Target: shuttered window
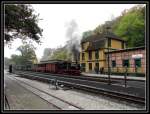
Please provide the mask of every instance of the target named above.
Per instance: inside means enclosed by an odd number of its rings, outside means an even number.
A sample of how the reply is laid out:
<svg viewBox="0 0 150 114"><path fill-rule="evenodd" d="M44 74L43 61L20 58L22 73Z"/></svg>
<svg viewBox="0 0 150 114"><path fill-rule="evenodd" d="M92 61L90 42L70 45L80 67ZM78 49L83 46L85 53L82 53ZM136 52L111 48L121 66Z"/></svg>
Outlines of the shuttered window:
<svg viewBox="0 0 150 114"><path fill-rule="evenodd" d="M135 66L137 67L141 67L141 59L135 59Z"/></svg>
<svg viewBox="0 0 150 114"><path fill-rule="evenodd" d="M127 67L131 66L129 64L129 60L127 59L125 60L123 60L123 67L127 66Z"/></svg>
<svg viewBox="0 0 150 114"><path fill-rule="evenodd" d="M116 61L114 59L112 62L112 67L116 67Z"/></svg>
<svg viewBox="0 0 150 114"><path fill-rule="evenodd" d="M89 63L89 70L92 70L92 63Z"/></svg>

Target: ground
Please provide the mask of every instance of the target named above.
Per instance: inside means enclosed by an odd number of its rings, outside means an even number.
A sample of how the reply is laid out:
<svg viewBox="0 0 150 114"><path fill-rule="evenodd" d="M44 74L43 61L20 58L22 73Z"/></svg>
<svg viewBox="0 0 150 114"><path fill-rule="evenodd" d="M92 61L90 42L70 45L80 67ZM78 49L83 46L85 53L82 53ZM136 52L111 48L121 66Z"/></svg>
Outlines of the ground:
<svg viewBox="0 0 150 114"><path fill-rule="evenodd" d="M83 110L143 110L146 108L124 102L119 101L115 100L99 95L83 91L74 89L65 90L60 88L59 90L55 90L53 86L46 83L44 83L34 80L24 79L26 78L15 77L16 78L21 81L25 82L46 92L62 99L66 101L74 104L78 106L83 108ZM21 110L34 109L41 110L45 109L52 110L57 110L57 108L51 104L48 103L44 100L32 93L33 92L28 91L29 88L28 88L24 86L23 88L23 84L19 84L14 81L13 81L9 78L14 78L14 76L16 75L6 75L6 72L5 75L5 80L6 86L7 86L5 90L8 97L8 100L10 104L11 109L17 110ZM55 100L51 99L52 100L51 102ZM58 103L57 101L56 105Z"/></svg>
<svg viewBox="0 0 150 114"><path fill-rule="evenodd" d="M17 83L16 83L12 80L10 80L10 79L6 77L5 80L6 88L6 92L5 92L7 96L8 101L11 109L14 110L19 109L19 110L36 109L34 110L38 109L37 110L41 109L56 110L57 108L52 105L51 105L42 99L31 92L29 91L25 88L21 86Z"/></svg>

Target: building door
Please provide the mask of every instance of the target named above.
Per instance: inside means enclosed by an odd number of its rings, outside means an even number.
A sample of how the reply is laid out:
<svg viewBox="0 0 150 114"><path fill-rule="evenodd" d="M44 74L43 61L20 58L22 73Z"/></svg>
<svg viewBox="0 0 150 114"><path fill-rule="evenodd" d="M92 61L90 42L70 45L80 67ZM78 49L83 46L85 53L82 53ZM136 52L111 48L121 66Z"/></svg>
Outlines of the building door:
<svg viewBox="0 0 150 114"><path fill-rule="evenodd" d="M89 63L89 71L92 71L92 63Z"/></svg>
<svg viewBox="0 0 150 114"><path fill-rule="evenodd" d="M96 63L95 65L98 69L99 67L99 63Z"/></svg>

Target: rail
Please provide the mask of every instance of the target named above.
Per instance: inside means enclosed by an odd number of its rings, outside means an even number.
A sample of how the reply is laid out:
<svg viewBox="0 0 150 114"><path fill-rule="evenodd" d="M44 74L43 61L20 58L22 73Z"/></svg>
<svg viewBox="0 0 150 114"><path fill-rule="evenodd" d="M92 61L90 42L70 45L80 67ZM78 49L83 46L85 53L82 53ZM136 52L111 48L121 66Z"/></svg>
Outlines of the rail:
<svg viewBox="0 0 150 114"><path fill-rule="evenodd" d="M16 80L18 84L27 89L27 88L22 85L23 84L24 84L36 90L41 93L49 96L55 98L55 99L60 101L64 103L70 105L68 106L72 106L77 110L83 110L83 108L74 104L64 100L49 93L44 91L45 90L42 90L32 85L27 83L27 82L19 80L20 79L15 78L15 80ZM31 90L29 89L28 88L29 91L38 96L42 99L49 103L50 104L51 104L57 108L58 109L62 110L64 107L61 106L63 105L58 106L58 103L56 104L48 101L40 96L40 94L36 94L34 90L34 93L31 88Z"/></svg>
<svg viewBox="0 0 150 114"><path fill-rule="evenodd" d="M74 87L74 88L86 90L91 92L98 93L111 97L112 97L123 100L130 102L133 102L139 104L143 104L141 105L145 104L145 98L129 94L127 94L120 92L112 91L104 89L91 86L77 83L75 83L67 81L63 81L59 79L56 79L56 77L52 79L39 76L35 76L35 74L29 74L19 73L27 77L29 77L33 79L37 79L48 82L48 83L53 82L57 83L53 80L57 80L58 86L61 84L63 84L67 86Z"/></svg>

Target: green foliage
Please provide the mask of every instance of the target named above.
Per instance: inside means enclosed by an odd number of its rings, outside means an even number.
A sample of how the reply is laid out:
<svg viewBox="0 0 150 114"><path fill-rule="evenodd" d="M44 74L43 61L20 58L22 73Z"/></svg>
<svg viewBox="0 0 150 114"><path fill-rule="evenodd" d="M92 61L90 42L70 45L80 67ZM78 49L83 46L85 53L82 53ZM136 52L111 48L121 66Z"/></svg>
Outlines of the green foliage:
<svg viewBox="0 0 150 114"><path fill-rule="evenodd" d="M12 64L18 64L16 65L22 64L22 61L21 56L13 54L12 56L11 54L11 60L10 60Z"/></svg>
<svg viewBox="0 0 150 114"><path fill-rule="evenodd" d="M145 44L145 6L141 5L138 5L128 10L124 10L122 13L122 15L110 21L107 21L103 24L99 25L93 30L94 34L100 34L106 32L106 26L111 27L111 32L113 32L121 38L122 38L127 41L127 47L133 47L144 46Z"/></svg>
<svg viewBox="0 0 150 114"><path fill-rule="evenodd" d="M11 57L11 61L13 64L17 64L21 65L24 64L22 65L28 64L37 63L37 60L36 55L34 49L35 51L35 47L33 45L29 44L24 44L26 45L23 45L17 48L18 51L20 51L21 55L12 55Z"/></svg>
<svg viewBox="0 0 150 114"><path fill-rule="evenodd" d="M5 57L4 58L4 68L7 68L8 70L10 63L11 65L11 62L9 58Z"/></svg>
<svg viewBox="0 0 150 114"><path fill-rule="evenodd" d="M128 44L128 47L133 47L142 46L146 43L144 43L145 35L145 7L137 6L131 9L123 15L122 16L119 22L114 24L113 27L114 25L114 33L115 33L119 36L120 36L126 40Z"/></svg>
<svg viewBox="0 0 150 114"><path fill-rule="evenodd" d="M40 42L40 38L42 35L42 30L38 25L38 23L37 25L39 18L38 20L38 15L36 15L32 12L34 12L33 8L29 5L22 5L24 4L18 5L13 5L7 4L9 5L5 5L5 38L4 40L9 43L11 41L16 38L20 38L24 40L27 38L29 38L37 42Z"/></svg>
<svg viewBox="0 0 150 114"><path fill-rule="evenodd" d="M90 30L89 31L83 32L82 37L83 39L94 34L94 32Z"/></svg>
<svg viewBox="0 0 150 114"><path fill-rule="evenodd" d="M54 59L67 60L68 59L67 56L68 58L67 53L67 49L65 48L59 48L54 51L52 56L50 56L50 59Z"/></svg>

